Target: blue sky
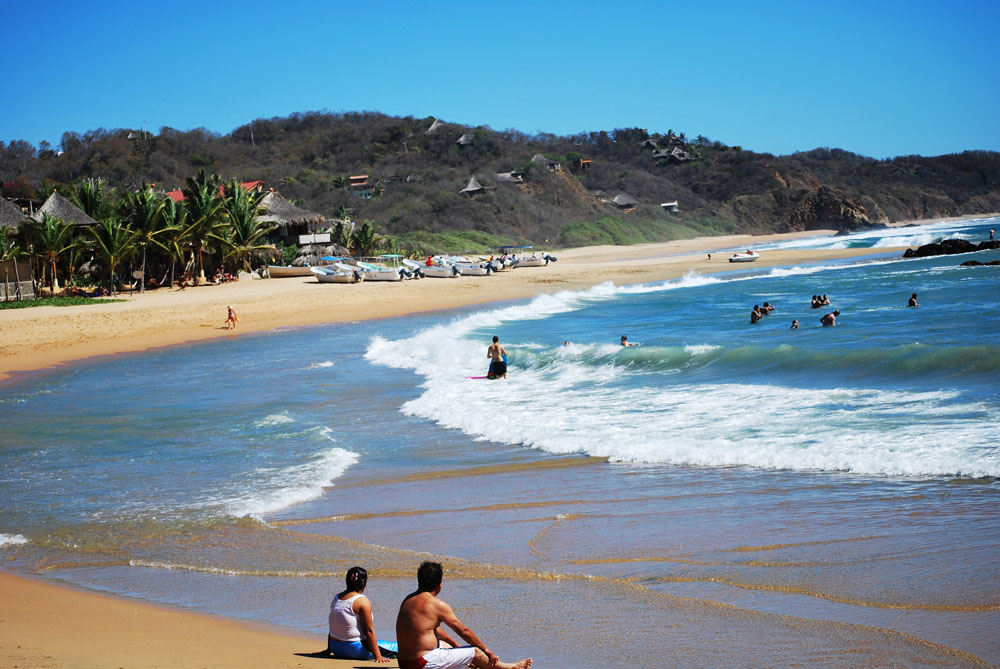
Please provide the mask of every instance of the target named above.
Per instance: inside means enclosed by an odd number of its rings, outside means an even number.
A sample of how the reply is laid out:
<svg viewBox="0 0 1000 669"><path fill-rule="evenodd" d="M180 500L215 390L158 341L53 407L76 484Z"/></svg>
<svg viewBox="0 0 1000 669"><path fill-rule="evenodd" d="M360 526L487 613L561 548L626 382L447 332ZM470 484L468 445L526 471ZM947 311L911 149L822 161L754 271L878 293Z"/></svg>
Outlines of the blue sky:
<svg viewBox="0 0 1000 669"><path fill-rule="evenodd" d="M58 143L63 132L107 128L206 128L223 134L252 120L304 111L377 111L396 116L436 116L448 122L560 134L628 127L702 135L744 148L782 154L819 147L836 147L879 158L908 154L936 155L972 149L1000 150L1000 3L994 1L740 2L735 1L430 3L293 0L285 2L31 2L0 0L4 26L0 55L7 69L0 107L0 139Z"/></svg>

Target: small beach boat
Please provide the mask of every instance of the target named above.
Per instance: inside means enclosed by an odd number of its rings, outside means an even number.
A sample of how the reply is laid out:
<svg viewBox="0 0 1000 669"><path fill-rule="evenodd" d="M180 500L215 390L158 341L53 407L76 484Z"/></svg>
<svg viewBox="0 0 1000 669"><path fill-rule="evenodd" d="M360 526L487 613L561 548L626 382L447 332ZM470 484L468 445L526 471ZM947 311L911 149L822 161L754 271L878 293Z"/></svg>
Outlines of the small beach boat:
<svg viewBox="0 0 1000 669"><path fill-rule="evenodd" d="M337 267L321 266L323 267L311 267L310 270L315 275L317 280L322 283L355 283L363 281L365 277L359 268L353 268L348 270Z"/></svg>
<svg viewBox="0 0 1000 669"><path fill-rule="evenodd" d="M301 277L309 276L312 274L310 266L267 266L267 273L270 278Z"/></svg>
<svg viewBox="0 0 1000 669"><path fill-rule="evenodd" d="M410 259L402 259L403 265L414 273L430 278L456 278L461 275L458 269L454 265L436 261L432 265L422 264L417 261Z"/></svg>
<svg viewBox="0 0 1000 669"><path fill-rule="evenodd" d="M760 256L756 253L748 249L745 253L735 253L728 259L730 263L747 262L752 262L757 260Z"/></svg>

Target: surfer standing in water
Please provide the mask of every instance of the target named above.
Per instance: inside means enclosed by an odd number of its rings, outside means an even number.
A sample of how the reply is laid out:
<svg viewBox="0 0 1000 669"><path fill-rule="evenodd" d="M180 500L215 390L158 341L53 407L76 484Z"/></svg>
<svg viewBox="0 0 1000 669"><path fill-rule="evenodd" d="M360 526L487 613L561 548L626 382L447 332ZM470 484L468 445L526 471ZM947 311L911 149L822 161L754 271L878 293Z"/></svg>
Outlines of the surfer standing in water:
<svg viewBox="0 0 1000 669"><path fill-rule="evenodd" d="M493 336L492 343L488 350L488 356L492 359L487 377L488 379L507 378L507 365L508 355L504 347L499 344L498 336Z"/></svg>

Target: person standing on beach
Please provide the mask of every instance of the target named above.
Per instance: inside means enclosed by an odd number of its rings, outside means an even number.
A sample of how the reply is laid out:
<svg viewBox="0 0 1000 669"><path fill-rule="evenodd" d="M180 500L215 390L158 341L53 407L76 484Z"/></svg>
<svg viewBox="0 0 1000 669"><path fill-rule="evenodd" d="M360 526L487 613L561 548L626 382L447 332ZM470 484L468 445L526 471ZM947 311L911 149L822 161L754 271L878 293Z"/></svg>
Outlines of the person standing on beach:
<svg viewBox="0 0 1000 669"><path fill-rule="evenodd" d="M427 561L421 564L417 572L418 588L404 599L400 607L396 623L396 632L399 651L397 659L400 669L463 669L470 666L482 669L526 669L532 665L532 658L526 658L516 663L501 662L496 654L489 650L473 631L459 620L449 605L437 597L441 590L443 570L439 563ZM443 622L470 645L461 647L442 627ZM442 642L452 647L441 647Z"/></svg>
<svg viewBox="0 0 1000 669"><path fill-rule="evenodd" d="M840 310L834 310L834 311L823 316L820 320L822 326L827 327L836 325L836 319L840 314Z"/></svg>
<svg viewBox="0 0 1000 669"><path fill-rule="evenodd" d="M225 324L227 329L234 329L238 320L234 310L231 306L227 306L227 319Z"/></svg>
<svg viewBox="0 0 1000 669"><path fill-rule="evenodd" d="M504 347L499 344L498 336L493 336L492 343L488 350L488 357L492 358L487 378L494 379L501 377L507 379L507 365L508 355Z"/></svg>
<svg viewBox="0 0 1000 669"><path fill-rule="evenodd" d="M908 307L917 307L919 306L917 302L917 293L913 293L911 297L908 302Z"/></svg>

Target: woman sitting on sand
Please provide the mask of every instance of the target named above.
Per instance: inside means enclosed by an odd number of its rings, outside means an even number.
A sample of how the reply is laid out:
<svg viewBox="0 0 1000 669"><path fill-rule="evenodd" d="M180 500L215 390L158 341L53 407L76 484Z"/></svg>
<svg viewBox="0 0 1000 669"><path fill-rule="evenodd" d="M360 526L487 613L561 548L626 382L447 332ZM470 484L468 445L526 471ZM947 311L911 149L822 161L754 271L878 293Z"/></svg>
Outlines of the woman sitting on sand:
<svg viewBox="0 0 1000 669"><path fill-rule="evenodd" d="M396 643L383 641L380 646L374 628L372 603L363 593L367 583L367 573L364 568L355 566L346 573L346 589L332 599L329 617L328 651L338 658L357 660L373 660L379 663L386 663L396 656Z"/></svg>

